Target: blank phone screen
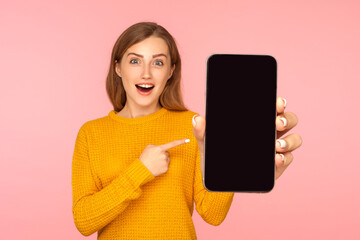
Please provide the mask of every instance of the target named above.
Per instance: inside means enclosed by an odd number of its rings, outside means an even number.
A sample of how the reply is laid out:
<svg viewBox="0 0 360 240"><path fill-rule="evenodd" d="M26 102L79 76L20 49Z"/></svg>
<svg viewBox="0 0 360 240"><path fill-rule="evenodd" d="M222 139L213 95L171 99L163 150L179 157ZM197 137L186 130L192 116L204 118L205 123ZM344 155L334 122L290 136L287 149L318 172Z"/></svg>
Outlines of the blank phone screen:
<svg viewBox="0 0 360 240"><path fill-rule="evenodd" d="M270 192L274 186L275 167L276 113L277 65L275 58L268 55L215 54L209 57L207 63L206 104L205 159L203 182L205 187L210 191L227 192Z"/></svg>

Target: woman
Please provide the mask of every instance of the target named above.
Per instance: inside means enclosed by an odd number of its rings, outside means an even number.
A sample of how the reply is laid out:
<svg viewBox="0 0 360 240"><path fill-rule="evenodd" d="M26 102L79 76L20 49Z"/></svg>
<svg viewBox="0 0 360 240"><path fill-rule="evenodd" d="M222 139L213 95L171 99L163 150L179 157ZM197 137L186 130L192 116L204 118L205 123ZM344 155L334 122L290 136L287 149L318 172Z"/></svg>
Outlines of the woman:
<svg viewBox="0 0 360 240"><path fill-rule="evenodd" d="M194 201L197 212L207 223L217 226L225 219L235 193L208 192L204 187L202 181L205 118L189 110L184 106L180 89L181 61L174 39L163 27L151 22L136 23L123 32L115 44L112 54L106 85L107 92L114 107L107 116L86 122L80 129L76 141L72 165L73 211L74 220L77 228L85 237L98 231L98 239L196 239L196 234L192 220L193 206ZM295 133L281 140L276 147L276 179L280 176L292 160L291 151L301 146L301 137ZM278 117L276 124L279 137L297 125L297 117L292 113L283 113L287 101L278 97L277 102Z"/></svg>

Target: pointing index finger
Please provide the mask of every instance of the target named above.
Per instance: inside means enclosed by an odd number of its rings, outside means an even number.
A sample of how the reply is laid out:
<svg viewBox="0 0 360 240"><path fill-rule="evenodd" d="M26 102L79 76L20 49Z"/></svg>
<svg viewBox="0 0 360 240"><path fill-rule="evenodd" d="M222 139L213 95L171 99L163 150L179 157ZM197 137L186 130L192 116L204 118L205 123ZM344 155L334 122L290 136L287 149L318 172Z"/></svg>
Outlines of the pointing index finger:
<svg viewBox="0 0 360 240"><path fill-rule="evenodd" d="M159 146L161 146L164 151L165 149L165 151L169 149L180 145L183 144L190 142L190 139L179 139L181 140L177 140L161 145Z"/></svg>

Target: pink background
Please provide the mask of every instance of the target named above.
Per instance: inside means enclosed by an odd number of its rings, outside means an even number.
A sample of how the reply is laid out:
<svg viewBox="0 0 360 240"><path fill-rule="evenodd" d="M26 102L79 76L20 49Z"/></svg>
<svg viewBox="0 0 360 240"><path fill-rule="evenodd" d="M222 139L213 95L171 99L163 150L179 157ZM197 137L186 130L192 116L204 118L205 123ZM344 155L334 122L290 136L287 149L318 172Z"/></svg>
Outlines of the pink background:
<svg viewBox="0 0 360 240"><path fill-rule="evenodd" d="M177 41L183 62L183 87L185 103L191 110L205 114L205 84L206 58L214 53L270 54L278 60L278 96L284 96L288 101L287 111L295 112L299 119L299 125L289 133L300 133L304 141L302 147L294 152L294 162L277 182L274 190L267 194L236 194L228 216L220 226L216 227L206 224L195 211L194 220L199 239L360 239L360 212L359 103L360 5L358 1L343 0L299 1L239 1L235 0L199 1L138 0L134 1L12 1L1 1L0 8L0 77L1 135L0 150L1 164L0 185L1 193L0 214L1 239L85 239L76 229L72 219L71 166L75 141L78 130L84 122L107 115L112 108L105 91L105 81L113 45L121 32L134 23L141 21L155 21L169 30ZM223 117L234 117L240 111ZM97 239L95 234L87 239ZM222 83L232 85L230 80Z"/></svg>

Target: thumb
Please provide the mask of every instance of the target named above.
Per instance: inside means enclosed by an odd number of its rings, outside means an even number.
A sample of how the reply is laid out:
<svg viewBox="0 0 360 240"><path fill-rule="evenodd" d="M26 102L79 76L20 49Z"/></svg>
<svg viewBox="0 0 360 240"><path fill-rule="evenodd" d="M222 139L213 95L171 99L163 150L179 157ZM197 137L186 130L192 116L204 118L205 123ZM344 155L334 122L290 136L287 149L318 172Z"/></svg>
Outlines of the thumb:
<svg viewBox="0 0 360 240"><path fill-rule="evenodd" d="M205 118L199 115L194 115L192 121L194 128L193 127L193 132L195 137L198 142L200 148L200 144L203 144L204 140L205 130L206 125L206 121Z"/></svg>
<svg viewBox="0 0 360 240"><path fill-rule="evenodd" d="M197 141L199 149L200 155L200 165L202 176L204 176L204 138L205 132L206 122L205 118L199 115L194 115L193 118L192 122L194 127L193 129L193 133Z"/></svg>

